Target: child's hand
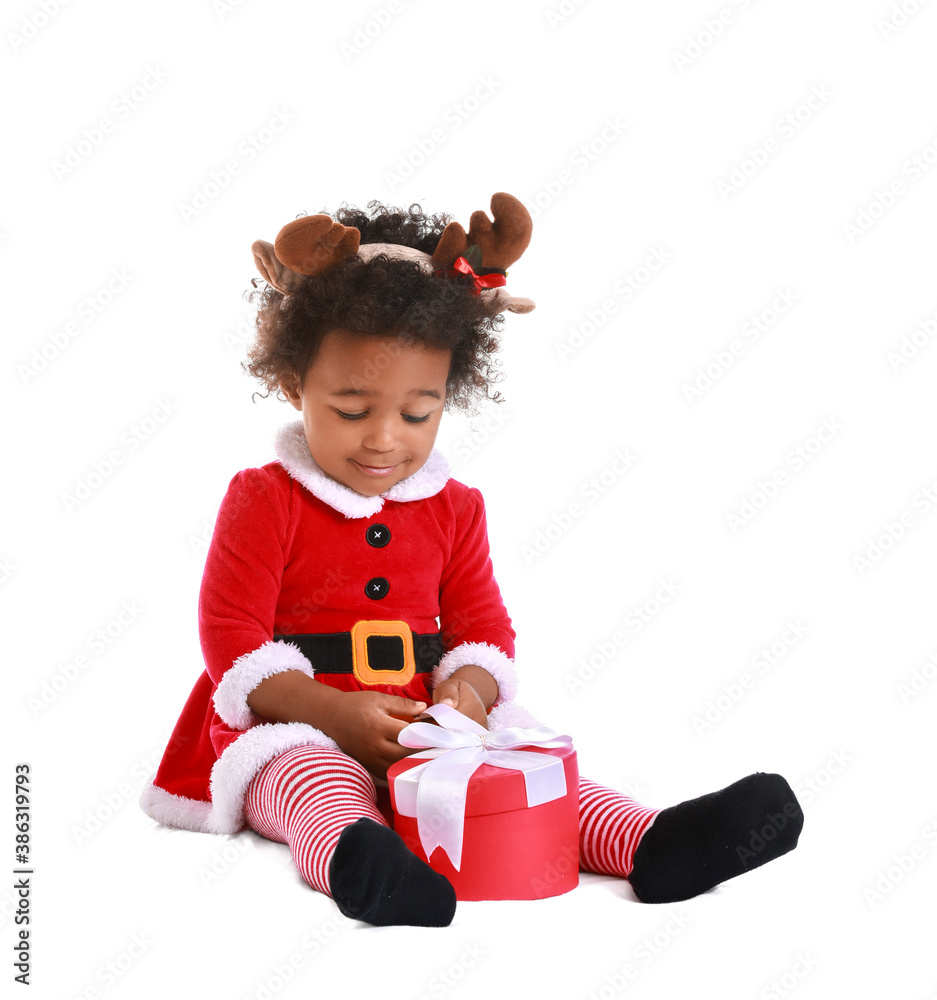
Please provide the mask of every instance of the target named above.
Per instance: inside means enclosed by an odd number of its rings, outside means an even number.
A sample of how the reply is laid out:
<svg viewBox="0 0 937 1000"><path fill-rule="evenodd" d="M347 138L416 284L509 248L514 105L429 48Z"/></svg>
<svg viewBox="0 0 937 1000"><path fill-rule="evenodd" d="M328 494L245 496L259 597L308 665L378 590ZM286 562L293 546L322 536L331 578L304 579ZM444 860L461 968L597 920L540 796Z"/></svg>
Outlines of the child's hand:
<svg viewBox="0 0 937 1000"><path fill-rule="evenodd" d="M390 765L415 751L398 743L396 735L426 709L426 703L393 695L370 691L341 692L340 697L334 699L324 731L335 740L343 751L358 761L374 776L384 778Z"/></svg>
<svg viewBox="0 0 937 1000"><path fill-rule="evenodd" d="M487 713L485 705L474 686L465 680L452 676L447 680L440 683L433 692L433 704L448 704L480 725L487 728Z"/></svg>

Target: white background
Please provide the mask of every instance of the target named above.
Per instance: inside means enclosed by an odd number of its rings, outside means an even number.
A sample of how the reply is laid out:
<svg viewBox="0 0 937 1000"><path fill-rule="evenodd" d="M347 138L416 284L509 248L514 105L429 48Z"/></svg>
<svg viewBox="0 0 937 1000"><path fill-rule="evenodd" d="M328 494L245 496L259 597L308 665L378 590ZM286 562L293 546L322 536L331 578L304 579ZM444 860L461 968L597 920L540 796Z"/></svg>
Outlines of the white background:
<svg viewBox="0 0 937 1000"><path fill-rule="evenodd" d="M46 997L285 996L475 996L536 987L544 997L685 996L937 996L931 951L937 809L933 776L937 636L934 619L937 321L935 284L937 13L928 3L848 2L485 2L170 2L154 5L45 0L4 7L5 149L0 248L7 304L3 384L5 476L0 605L13 653L6 658L5 863L12 872L13 763L30 762L33 786L32 996ZM501 189L519 196L535 214L534 242L509 277L511 290L538 302L534 314L508 317L503 339L504 405L445 419L438 442L457 476L485 493L495 570L516 629L522 704L576 738L583 773L662 806L720 787L753 770L781 771L798 791L808 818L796 852L680 907L642 906L622 881L588 876L573 894L537 903L462 904L448 930L376 929L350 923L295 876L284 848L248 834L228 839L159 829L135 804L201 666L195 609L206 540L227 481L237 469L270 461L272 433L294 412L273 398L251 402L255 386L239 368L250 327L251 241L270 238L297 214L379 199L467 217ZM1 889L4 977L12 978L13 892ZM663 580L674 595L655 605Z"/></svg>

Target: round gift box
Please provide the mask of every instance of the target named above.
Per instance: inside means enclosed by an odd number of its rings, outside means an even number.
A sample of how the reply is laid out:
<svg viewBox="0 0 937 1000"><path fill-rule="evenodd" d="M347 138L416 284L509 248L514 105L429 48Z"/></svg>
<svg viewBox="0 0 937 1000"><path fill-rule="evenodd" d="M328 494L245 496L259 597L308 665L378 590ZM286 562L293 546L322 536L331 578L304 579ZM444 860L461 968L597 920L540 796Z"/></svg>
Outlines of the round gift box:
<svg viewBox="0 0 937 1000"><path fill-rule="evenodd" d="M416 756L405 757L390 767L388 774L395 829L411 851L450 881L459 900L539 899L566 893L578 885L579 780L576 753L570 745L557 748L521 747L523 752L548 754L563 761L567 793L559 799L528 807L524 775L518 771L482 764L471 777L467 791L461 863L458 871L440 846L427 858L419 838L417 818L400 814L395 793L396 778L405 772L427 761Z"/></svg>

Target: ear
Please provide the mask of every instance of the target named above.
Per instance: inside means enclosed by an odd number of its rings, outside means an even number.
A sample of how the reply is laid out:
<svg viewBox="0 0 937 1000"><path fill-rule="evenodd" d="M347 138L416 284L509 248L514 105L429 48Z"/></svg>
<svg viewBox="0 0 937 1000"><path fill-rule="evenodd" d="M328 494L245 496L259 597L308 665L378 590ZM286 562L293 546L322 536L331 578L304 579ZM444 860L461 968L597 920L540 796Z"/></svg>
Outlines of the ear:
<svg viewBox="0 0 937 1000"><path fill-rule="evenodd" d="M299 389L299 383L297 378L291 376L280 383L279 389L287 398L293 407L298 410L302 410L302 398Z"/></svg>
<svg viewBox="0 0 937 1000"><path fill-rule="evenodd" d="M280 262L274 251L274 246L267 241L257 240L252 245L252 251L256 267L263 278L266 282L284 295L288 295L300 285L303 279L301 275L293 271Z"/></svg>
<svg viewBox="0 0 937 1000"><path fill-rule="evenodd" d="M504 311L521 314L528 313L534 310L535 304L531 299L524 297L515 297L509 294L504 286L490 290L486 290L481 293L483 301L487 303L492 315Z"/></svg>

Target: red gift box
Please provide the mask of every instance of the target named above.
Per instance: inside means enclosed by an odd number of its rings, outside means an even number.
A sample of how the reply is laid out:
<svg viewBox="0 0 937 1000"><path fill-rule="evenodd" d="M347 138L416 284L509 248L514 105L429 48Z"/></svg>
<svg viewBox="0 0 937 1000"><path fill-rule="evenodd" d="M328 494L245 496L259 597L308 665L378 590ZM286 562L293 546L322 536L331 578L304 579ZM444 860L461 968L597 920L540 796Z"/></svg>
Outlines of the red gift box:
<svg viewBox="0 0 937 1000"><path fill-rule="evenodd" d="M394 812L394 827L411 851L452 882L458 900L534 899L564 894L578 885L579 782L576 753L571 745L547 747L514 744L513 749L497 751L501 767L485 763L468 765L471 772L465 792L464 817L448 815L449 822L462 823L461 852L454 862L443 845L433 847L428 858L421 838L418 818L405 812L416 813L416 784L428 779L424 775L402 777L427 763L427 758L416 754L396 762L387 773ZM516 752L518 762L524 757L527 771L543 771L529 755L545 755L561 763L566 792L535 805L529 804L528 781L531 777L503 762ZM448 751L430 751L437 760ZM429 816L423 816L427 829L433 828ZM429 712L433 713L442 706L434 706Z"/></svg>

